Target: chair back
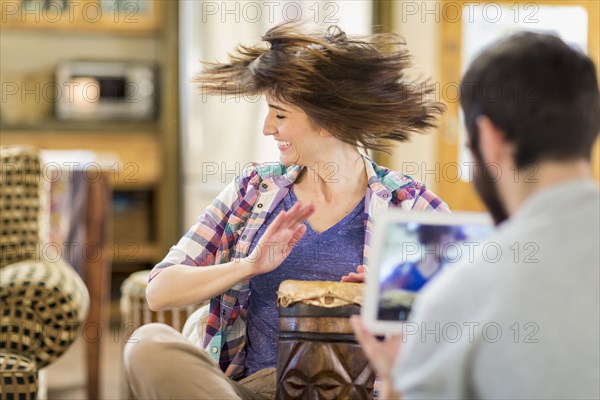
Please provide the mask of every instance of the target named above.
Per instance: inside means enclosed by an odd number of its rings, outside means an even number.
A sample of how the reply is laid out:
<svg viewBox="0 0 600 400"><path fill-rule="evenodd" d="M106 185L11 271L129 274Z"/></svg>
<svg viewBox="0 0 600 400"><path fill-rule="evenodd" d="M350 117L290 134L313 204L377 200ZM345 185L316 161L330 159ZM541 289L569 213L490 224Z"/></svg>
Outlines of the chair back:
<svg viewBox="0 0 600 400"><path fill-rule="evenodd" d="M49 234L48 189L48 183L43 178L39 152L36 148L26 146L0 146L0 210L1 220L0 245L0 268L10 264L39 257L41 245L49 241Z"/></svg>

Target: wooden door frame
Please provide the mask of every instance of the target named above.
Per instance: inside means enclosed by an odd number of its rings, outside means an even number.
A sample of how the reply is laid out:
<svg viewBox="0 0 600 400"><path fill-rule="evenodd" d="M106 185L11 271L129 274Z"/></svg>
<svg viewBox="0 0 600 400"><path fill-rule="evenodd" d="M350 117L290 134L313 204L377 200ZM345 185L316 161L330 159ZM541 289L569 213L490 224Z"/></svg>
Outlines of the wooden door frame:
<svg viewBox="0 0 600 400"><path fill-rule="evenodd" d="M461 77L462 23L458 22L442 21L440 27L440 87L459 82ZM438 138L437 159L441 166L447 166L457 164L460 150L459 123L459 102L445 102L448 108L441 122ZM598 78L600 81L600 3L596 0L566 0L562 1L543 0L534 2L538 5L571 6L582 6L588 11L588 55L595 61ZM455 210L470 210L475 211L484 210L484 206L479 199L470 183L453 179L446 179L442 178L437 187L436 193L442 198ZM600 139L594 144L593 161L593 168L596 179L600 181ZM488 2L503 5L533 3L529 1L512 0L496 0ZM455 3L462 4L472 2L468 0L442 0L446 3Z"/></svg>
<svg viewBox="0 0 600 400"><path fill-rule="evenodd" d="M440 56L439 75L439 88L452 82L459 82L461 75L461 54L462 26L460 22L442 20L439 25L439 52ZM437 142L436 160L441 169L452 166L457 164L459 151L459 106L457 102L447 103L448 110L440 122L440 128L434 132L438 135ZM483 206L470 183L458 180L454 179L441 179L435 191L454 209L471 210L475 211L484 210ZM583 6L588 12L588 52L596 65L599 81L600 79L600 6L597 0L565 0L560 2L553 0L534 1L539 5L576 5ZM374 3L373 23L380 32L389 32L394 30L394 23L398 6L394 0L383 0ZM600 182L600 139L594 144L593 159L593 169L596 179ZM382 165L393 165L393 156L379 152L373 152L374 160ZM483 7L485 3L493 3L509 5L533 3L533 1L515 0L482 0L479 5ZM473 3L469 0L438 0L442 3L452 3L456 4Z"/></svg>

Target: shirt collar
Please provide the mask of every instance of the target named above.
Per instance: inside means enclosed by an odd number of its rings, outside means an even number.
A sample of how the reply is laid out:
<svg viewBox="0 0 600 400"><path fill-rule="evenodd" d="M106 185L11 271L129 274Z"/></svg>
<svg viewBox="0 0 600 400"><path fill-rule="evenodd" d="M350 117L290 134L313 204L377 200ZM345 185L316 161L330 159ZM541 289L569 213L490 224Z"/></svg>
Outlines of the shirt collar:
<svg viewBox="0 0 600 400"><path fill-rule="evenodd" d="M389 169L382 167L377 164L368 156L363 154L362 156L368 181L368 186L377 196L382 198L387 201L390 201L392 197L392 192L414 181L408 177L395 174L393 176L389 173ZM287 167L281 164L275 163L261 166L259 173L264 178L269 178L279 188L286 188L292 185L299 176L304 167L294 164ZM267 185L264 190L272 189Z"/></svg>

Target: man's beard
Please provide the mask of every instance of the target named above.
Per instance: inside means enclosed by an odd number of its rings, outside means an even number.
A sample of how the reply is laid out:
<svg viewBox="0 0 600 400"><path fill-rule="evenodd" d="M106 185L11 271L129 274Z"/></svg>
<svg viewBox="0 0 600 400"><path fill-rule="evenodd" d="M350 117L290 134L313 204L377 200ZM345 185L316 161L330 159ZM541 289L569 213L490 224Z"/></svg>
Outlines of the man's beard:
<svg viewBox="0 0 600 400"><path fill-rule="evenodd" d="M493 173L487 172L485 170L485 164L482 162L481 157L476 156L477 161L475 171L473 175L473 183L476 191L490 213L496 225L498 225L508 219L509 217L505 207L502 202L498 192L496 183L494 182L495 178Z"/></svg>

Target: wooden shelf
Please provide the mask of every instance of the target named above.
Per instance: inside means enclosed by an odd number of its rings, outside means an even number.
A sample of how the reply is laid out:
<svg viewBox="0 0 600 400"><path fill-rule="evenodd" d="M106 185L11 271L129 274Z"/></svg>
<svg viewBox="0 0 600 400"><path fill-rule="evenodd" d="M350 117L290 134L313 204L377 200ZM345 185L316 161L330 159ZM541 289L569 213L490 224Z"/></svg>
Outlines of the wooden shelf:
<svg viewBox="0 0 600 400"><path fill-rule="evenodd" d="M36 132L28 131L3 131L0 134L1 145L12 145L27 144L41 149L64 150L89 150L101 153L112 160L106 168L110 184L116 189L138 189L148 188L159 183L163 172L160 139L157 135L151 133L135 131L124 132L98 131L77 132L51 131Z"/></svg>
<svg viewBox="0 0 600 400"><path fill-rule="evenodd" d="M118 132L127 133L132 131L143 132L156 135L159 131L159 126L157 122L151 121L64 121L53 119L46 119L44 120L29 124L10 124L0 123L0 132L26 132L30 133L59 132L65 133L110 132Z"/></svg>
<svg viewBox="0 0 600 400"><path fill-rule="evenodd" d="M4 30L44 30L74 32L99 32L138 33L153 33L161 30L163 26L164 2L159 0L132 0L122 3L120 10L115 2L107 3L97 0L82 0L77 2L63 1L57 1L50 4L37 0L32 1L0 0L0 9L3 17L0 22L0 27Z"/></svg>

